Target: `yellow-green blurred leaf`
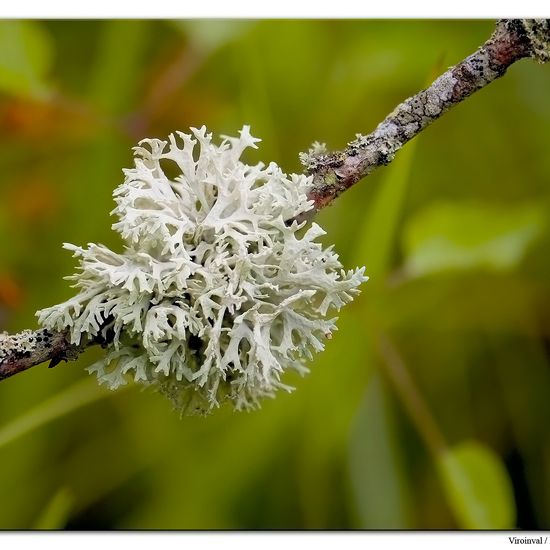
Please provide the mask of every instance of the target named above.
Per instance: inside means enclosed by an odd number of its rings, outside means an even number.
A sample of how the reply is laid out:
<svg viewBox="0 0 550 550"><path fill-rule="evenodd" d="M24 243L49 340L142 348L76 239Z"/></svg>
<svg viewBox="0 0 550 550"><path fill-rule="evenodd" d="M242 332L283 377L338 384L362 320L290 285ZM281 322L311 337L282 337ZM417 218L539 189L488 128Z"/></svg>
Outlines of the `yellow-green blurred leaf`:
<svg viewBox="0 0 550 550"><path fill-rule="evenodd" d="M42 99L48 93L48 87L45 79L51 64L53 51L49 37L44 31L38 22L30 21L0 21L0 91L20 96L29 96Z"/></svg>
<svg viewBox="0 0 550 550"><path fill-rule="evenodd" d="M487 269L499 271L512 269L518 265L528 248L544 229L545 218L543 205L537 204L502 206L483 204L436 202L422 210L411 219L405 228L404 245L406 256L406 270L409 275L419 276L449 270Z"/></svg>
<svg viewBox="0 0 550 550"><path fill-rule="evenodd" d="M232 40L237 38L254 24L254 21L203 20L178 20L172 22L175 27L189 37L192 43L201 50L207 52L211 52L223 46Z"/></svg>
<svg viewBox="0 0 550 550"><path fill-rule="evenodd" d="M349 464L353 490L356 502L359 527L369 529L409 529L412 525L409 489L403 466L402 458L403 454L391 405L384 386L379 376L373 376L369 384L362 403L359 409L350 435L349 454Z"/></svg>
<svg viewBox="0 0 550 550"><path fill-rule="evenodd" d="M55 493L42 512L35 524L33 529L42 530L55 530L62 529L66 525L70 512L71 507L73 502L73 498L69 490L64 487Z"/></svg>
<svg viewBox="0 0 550 550"><path fill-rule="evenodd" d="M460 527L468 529L509 529L514 526L515 518L515 508L512 488L506 471L499 458L490 449L474 441L465 442L443 452L438 459L438 467L447 499L450 506Z"/></svg>
<svg viewBox="0 0 550 550"><path fill-rule="evenodd" d="M46 424L93 402L112 395L112 393L100 387L94 379L86 377L58 394L53 396L4 426L0 427L0 448L36 429ZM129 386L124 386L123 389Z"/></svg>

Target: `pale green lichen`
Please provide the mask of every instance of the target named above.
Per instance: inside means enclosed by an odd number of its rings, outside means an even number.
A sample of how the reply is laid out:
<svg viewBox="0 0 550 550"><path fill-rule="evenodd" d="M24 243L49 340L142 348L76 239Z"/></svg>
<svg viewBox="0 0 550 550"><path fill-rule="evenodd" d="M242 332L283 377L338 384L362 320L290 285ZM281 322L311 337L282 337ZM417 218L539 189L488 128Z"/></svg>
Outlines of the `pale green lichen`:
<svg viewBox="0 0 550 550"><path fill-rule="evenodd" d="M135 167L125 171L125 182L114 191L117 221L112 227L124 238L126 249L121 255L101 245L89 244L87 248L65 245L80 261L79 273L70 277L78 291L72 300L37 312L42 325L55 330L68 329L72 343L78 344L83 339L103 338L107 344L106 356L91 368L100 381L115 389L128 380L155 385L186 412L205 412L230 399L237 409L255 407L263 396L272 396L277 388L289 389L280 379L286 369L306 373L305 362L324 347L323 341L335 330L335 319L326 316L352 300L364 280L364 268L345 272L332 248L325 249L316 241L324 232L316 223L300 232L304 224L286 222L313 208L307 196L312 179L303 175L285 175L275 163L248 165L239 160L244 150L258 142L245 126L237 138L227 138L217 146L204 127L190 135L177 132L167 142L154 139L142 141L135 149ZM174 164L180 175L172 180L163 172L167 162Z"/></svg>
<svg viewBox="0 0 550 550"><path fill-rule="evenodd" d="M528 38L530 42L534 58L541 63L545 63L550 61L550 20L546 19L524 19L522 22Z"/></svg>
<svg viewBox="0 0 550 550"><path fill-rule="evenodd" d="M299 153L299 157L300 161L307 171L310 172L314 171L320 157L326 156L328 151L325 143L321 143L316 140L311 146L307 152Z"/></svg>
<svg viewBox="0 0 550 550"><path fill-rule="evenodd" d="M15 335L11 335L5 332L0 333L0 362L7 357L15 357L21 354L31 354L35 349L37 345L35 332L27 329Z"/></svg>

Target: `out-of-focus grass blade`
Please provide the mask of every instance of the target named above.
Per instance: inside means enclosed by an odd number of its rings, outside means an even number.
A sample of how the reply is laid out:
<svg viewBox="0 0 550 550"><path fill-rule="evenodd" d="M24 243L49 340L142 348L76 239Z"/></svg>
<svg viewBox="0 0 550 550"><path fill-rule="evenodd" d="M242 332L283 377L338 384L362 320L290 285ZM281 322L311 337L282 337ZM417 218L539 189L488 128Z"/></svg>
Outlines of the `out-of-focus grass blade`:
<svg viewBox="0 0 550 550"><path fill-rule="evenodd" d="M367 272L372 279L371 285L377 285L387 273L390 267L392 253L398 240L397 232L407 191L418 140L418 136L405 145L397 154L395 159L387 169L373 202L365 217L363 228L356 235L361 236L357 249L357 262L366 264ZM441 71L443 64L442 57L433 67L426 80L426 85L432 82Z"/></svg>
<svg viewBox="0 0 550 550"><path fill-rule="evenodd" d="M386 168L386 172L371 206L366 213L363 227L357 231L358 243L356 250L356 259L360 264L365 263L367 273L375 284L383 279L390 266L392 252L395 246L397 230L410 177L410 173L417 142L413 140L400 151L391 165Z"/></svg>
<svg viewBox="0 0 550 550"><path fill-rule="evenodd" d="M69 490L63 487L55 493L37 520L33 528L37 530L58 530L64 528L69 517L73 501L73 498Z"/></svg>
<svg viewBox="0 0 550 550"><path fill-rule="evenodd" d="M512 488L506 471L500 460L490 449L479 443L470 441L458 445L443 452L438 458L438 467L448 502L461 528L472 529L509 529L514 526L515 518L515 508Z"/></svg>
<svg viewBox="0 0 550 550"><path fill-rule="evenodd" d="M85 378L64 391L45 401L18 418L0 428L0 448L36 429L79 408L106 397L113 395L110 391L101 388L94 378Z"/></svg>
<svg viewBox="0 0 550 550"><path fill-rule="evenodd" d="M487 269L498 271L513 269L520 262L528 248L544 230L546 220L545 205L537 204L498 206L491 204L477 204L449 202L437 202L420 211L407 224L404 234L404 245L406 256L405 270L409 275L420 276L450 270Z"/></svg>
<svg viewBox="0 0 550 550"><path fill-rule="evenodd" d="M363 405L359 409L354 430L351 435L349 455L351 476L362 528L406 528L411 526L410 510L407 503L408 481L399 461L399 441L391 420L391 409L380 380L375 377L369 384ZM406 146L387 169L363 223L357 232L356 262L366 266L366 271L371 279L365 292L371 292L371 302L375 308L365 308L363 325L366 340L373 335L377 321L376 310L384 298L382 284L391 264L391 259L397 240L397 232L409 181L416 145L415 140ZM370 353L364 360L368 365L377 360Z"/></svg>
<svg viewBox="0 0 550 550"><path fill-rule="evenodd" d="M90 100L108 114L124 112L134 98L136 90L136 80L139 73L139 64L142 60L148 39L148 21L111 20L103 22L103 27L95 64L91 73L91 79Z"/></svg>
<svg viewBox="0 0 550 550"><path fill-rule="evenodd" d="M370 354L365 348L369 346L361 316L351 308L343 308L338 323L338 330L323 352L316 358L310 375L302 381L293 398L298 397L303 401L303 411L298 413L301 426L300 449L297 455L299 465L298 478L299 493L302 501L303 528L342 528L341 518L335 518L331 502L336 498L334 480L329 473L337 456L339 461L343 450L347 450L350 437L349 431L343 428L351 425L364 396L364 386L370 377L370 362L364 359ZM357 508L354 498L349 507ZM347 492L347 498L355 496ZM356 345L362 340L363 346Z"/></svg>
<svg viewBox="0 0 550 550"><path fill-rule="evenodd" d="M358 514L361 528L388 529L406 529L412 527L410 502L405 476L400 458L403 454L400 447L390 404L379 376L374 374L369 384L362 404L359 409L351 434L349 452L349 464L353 491L356 498Z"/></svg>
<svg viewBox="0 0 550 550"><path fill-rule="evenodd" d="M53 51L49 37L38 22L28 21L5 20L0 22L0 90L14 95L42 99L48 95L48 86L46 82L47 73L51 66Z"/></svg>
<svg viewBox="0 0 550 550"><path fill-rule="evenodd" d="M68 191L71 208L67 215L67 223L71 224L71 238L73 242L88 242L90 235L95 235L108 245L107 239L112 239L110 228L111 220L109 213L112 208L112 191L120 181L120 169L129 162L131 142L127 136L121 137L116 130L122 118L135 108L135 102L139 85L140 71L150 36L148 31L150 22L142 20L110 20L101 22L97 52L90 68L90 77L88 101L101 112L108 124L99 132L95 134L87 146L81 150L81 160L73 165L70 177L79 181L79 186L69 186ZM94 216L88 215L90 196L94 202ZM95 162L91 159L101 159L101 162Z"/></svg>

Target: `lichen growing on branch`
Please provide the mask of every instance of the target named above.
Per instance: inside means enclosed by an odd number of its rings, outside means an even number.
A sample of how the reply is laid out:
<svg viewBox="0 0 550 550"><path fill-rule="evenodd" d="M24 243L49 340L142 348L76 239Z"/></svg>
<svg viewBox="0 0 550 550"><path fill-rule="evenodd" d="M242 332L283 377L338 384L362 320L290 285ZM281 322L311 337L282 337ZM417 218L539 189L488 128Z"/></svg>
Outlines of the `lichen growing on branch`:
<svg viewBox="0 0 550 550"><path fill-rule="evenodd" d="M226 138L217 146L204 127L189 135L179 132L167 141L144 139L135 150L135 167L125 171L125 182L114 191L117 221L112 227L124 238L125 250L121 255L102 245L90 244L86 248L65 244L79 260L79 272L70 277L79 293L66 302L37 312L41 325L52 330L67 330L74 345L87 340L101 340L107 348L104 358L90 368L102 382L115 389L129 380L155 385L185 412L207 412L228 399L239 409L255 407L263 397L272 396L277 389L291 389L280 380L285 370L308 371L304 363L324 347L323 341L335 330L335 319L329 315L357 296L359 284L367 280L363 268L345 272L331 246L325 250L317 240L325 232L316 224L288 223L313 208L307 195L312 183L312 176L284 174L275 163L248 165L239 160L244 150L261 140L252 137L245 125L238 138ZM166 176L168 164L180 174L173 179Z"/></svg>

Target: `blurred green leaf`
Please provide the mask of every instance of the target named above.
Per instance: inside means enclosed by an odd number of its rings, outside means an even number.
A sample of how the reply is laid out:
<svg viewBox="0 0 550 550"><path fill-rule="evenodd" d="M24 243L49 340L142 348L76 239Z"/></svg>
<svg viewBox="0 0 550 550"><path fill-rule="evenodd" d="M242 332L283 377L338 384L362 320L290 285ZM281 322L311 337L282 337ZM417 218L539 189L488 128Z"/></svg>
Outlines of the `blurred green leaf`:
<svg viewBox="0 0 550 550"><path fill-rule="evenodd" d="M353 491L356 498L360 528L373 529L404 529L412 527L409 489L403 467L401 443L397 432L391 404L382 381L376 374L370 381L362 403L359 409L350 435L349 454L349 465Z"/></svg>
<svg viewBox="0 0 550 550"><path fill-rule="evenodd" d="M11 21L5 20L0 22L0 90L14 95L37 98L44 98L48 92L48 87L45 79L52 63L53 51L49 37L38 22L30 21Z"/></svg>
<svg viewBox="0 0 550 550"><path fill-rule="evenodd" d="M66 525L70 512L73 501L73 498L69 490L63 487L54 494L51 500L47 504L34 526L34 529L41 530L55 530L62 529Z"/></svg>
<svg viewBox="0 0 550 550"><path fill-rule="evenodd" d="M209 53L240 37L245 32L255 23L253 21L201 20L178 20L170 22L180 31L187 35L192 43L200 50Z"/></svg>
<svg viewBox="0 0 550 550"><path fill-rule="evenodd" d="M405 269L409 275L420 276L447 270L463 270L481 268L500 271L512 269L520 262L528 248L543 231L545 224L544 206L539 204L500 206L488 204L478 204L437 202L420 211L407 224L404 235L404 246L406 257Z"/></svg>
<svg viewBox="0 0 550 550"><path fill-rule="evenodd" d="M448 501L461 528L472 529L509 529L514 526L515 518L515 508L512 488L506 470L498 457L490 449L474 441L468 441L460 444L441 453L437 464Z"/></svg>
<svg viewBox="0 0 550 550"><path fill-rule="evenodd" d="M351 478L362 528L404 529L412 524L408 496L408 480L400 458L400 441L395 429L392 409L384 385L375 374L369 381L363 403L358 409L356 421L350 440L349 459ZM373 201L357 233L355 256L357 263L366 265L367 273L372 280L369 284L371 294L370 303L375 305L374 309L364 309L361 324L366 334L362 337L367 341L378 323L376 316L377 307L385 296L380 286L390 268L409 180L416 147L416 141L407 145L388 169L380 182ZM367 365L376 365L376 358L371 351L364 360Z"/></svg>
<svg viewBox="0 0 550 550"><path fill-rule="evenodd" d="M111 20L102 22L101 38L94 65L91 71L90 94L91 101L107 113L113 114L126 111L138 88L135 75L139 74L138 68L143 58L143 53L146 48L148 36L147 32L148 22L141 20Z"/></svg>

